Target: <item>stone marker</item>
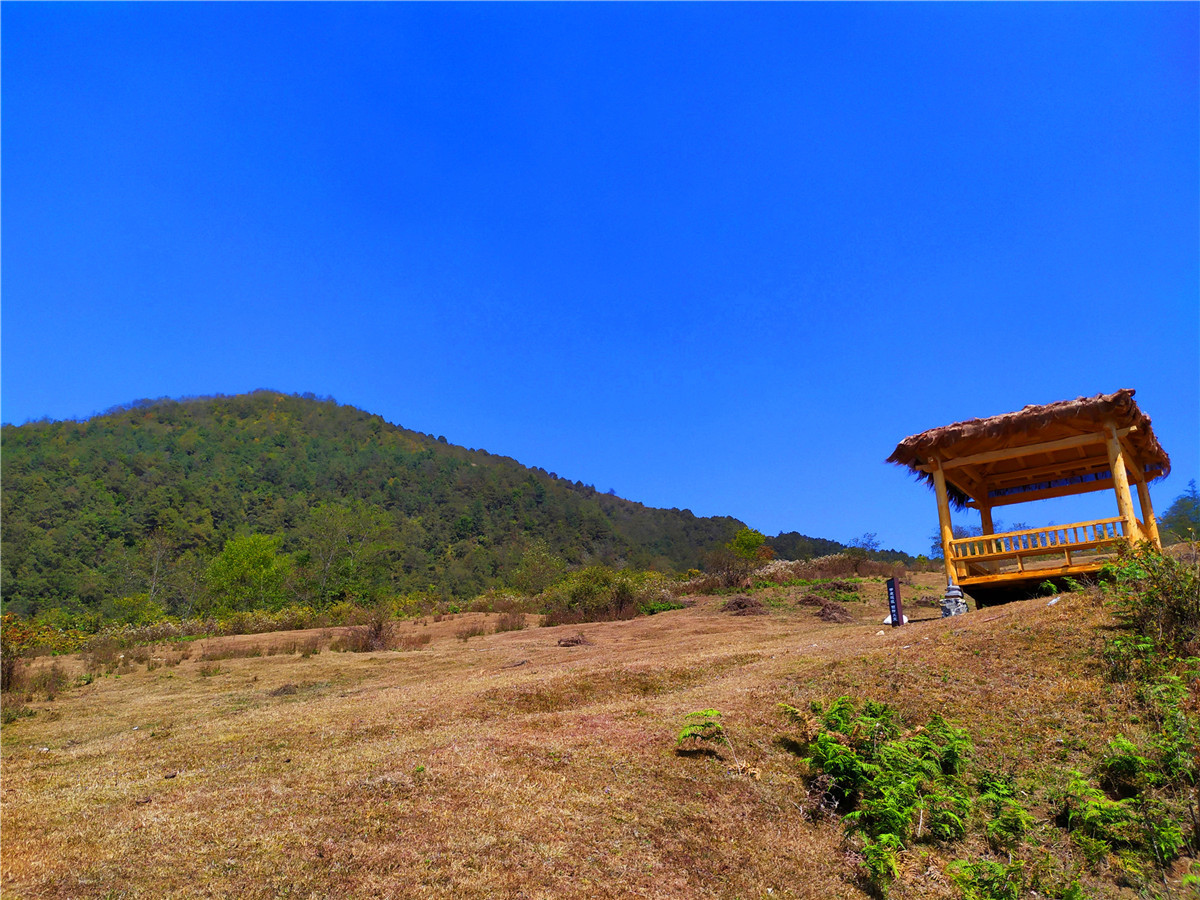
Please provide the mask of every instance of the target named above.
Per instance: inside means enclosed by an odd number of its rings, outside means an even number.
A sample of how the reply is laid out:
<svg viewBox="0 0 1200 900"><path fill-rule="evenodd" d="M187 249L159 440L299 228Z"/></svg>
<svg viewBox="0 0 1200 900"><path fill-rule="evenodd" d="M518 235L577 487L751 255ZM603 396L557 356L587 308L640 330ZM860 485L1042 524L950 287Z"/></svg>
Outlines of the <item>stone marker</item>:
<svg viewBox="0 0 1200 900"><path fill-rule="evenodd" d="M942 616L947 617L965 614L968 610L962 589L951 581L948 581L948 586L944 597L941 602Z"/></svg>

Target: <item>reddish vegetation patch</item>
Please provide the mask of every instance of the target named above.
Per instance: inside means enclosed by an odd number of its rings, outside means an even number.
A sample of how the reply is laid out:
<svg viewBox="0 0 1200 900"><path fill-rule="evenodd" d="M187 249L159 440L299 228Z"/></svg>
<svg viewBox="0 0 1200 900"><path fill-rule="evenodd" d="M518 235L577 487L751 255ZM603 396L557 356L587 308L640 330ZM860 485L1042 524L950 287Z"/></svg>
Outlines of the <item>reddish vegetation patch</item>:
<svg viewBox="0 0 1200 900"><path fill-rule="evenodd" d="M764 604L756 598L743 595L739 595L732 598L722 606L722 610L736 616L765 615L768 611Z"/></svg>

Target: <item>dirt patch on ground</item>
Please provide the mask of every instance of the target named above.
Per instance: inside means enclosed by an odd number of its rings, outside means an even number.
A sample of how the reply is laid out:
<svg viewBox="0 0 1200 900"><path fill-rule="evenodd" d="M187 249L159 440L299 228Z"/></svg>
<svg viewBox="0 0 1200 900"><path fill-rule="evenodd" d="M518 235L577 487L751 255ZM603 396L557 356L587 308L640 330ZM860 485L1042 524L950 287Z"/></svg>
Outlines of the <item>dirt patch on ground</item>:
<svg viewBox="0 0 1200 900"><path fill-rule="evenodd" d="M721 607L722 611L738 616L766 615L768 611L767 607L757 598L743 595L739 595L732 598Z"/></svg>
<svg viewBox="0 0 1200 900"><path fill-rule="evenodd" d="M823 621L834 623L848 623L854 621L854 617L846 607L836 602L823 602L817 616Z"/></svg>

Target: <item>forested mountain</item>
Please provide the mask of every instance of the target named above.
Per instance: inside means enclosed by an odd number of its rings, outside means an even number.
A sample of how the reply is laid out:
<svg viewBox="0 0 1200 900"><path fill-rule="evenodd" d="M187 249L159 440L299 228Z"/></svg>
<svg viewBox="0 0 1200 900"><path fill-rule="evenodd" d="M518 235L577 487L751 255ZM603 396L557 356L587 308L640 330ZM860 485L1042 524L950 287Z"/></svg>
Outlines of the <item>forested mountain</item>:
<svg viewBox="0 0 1200 900"><path fill-rule="evenodd" d="M797 560L834 554L846 550L846 545L832 540L811 537L794 532L787 532L768 539L766 543L777 558Z"/></svg>
<svg viewBox="0 0 1200 900"><path fill-rule="evenodd" d="M480 450L470 450L387 423L381 417L326 399L261 391L239 396L137 402L82 421L36 422L2 428L2 586L5 611L28 615L54 607L117 615L132 602L151 603L169 612L203 612L214 604L213 585L229 582L220 603L327 603L391 592L431 591L444 596L466 597L510 581L533 554L556 565L595 562L679 571L700 565L703 554L727 541L743 524L732 518L700 518L685 510L652 509Z"/></svg>

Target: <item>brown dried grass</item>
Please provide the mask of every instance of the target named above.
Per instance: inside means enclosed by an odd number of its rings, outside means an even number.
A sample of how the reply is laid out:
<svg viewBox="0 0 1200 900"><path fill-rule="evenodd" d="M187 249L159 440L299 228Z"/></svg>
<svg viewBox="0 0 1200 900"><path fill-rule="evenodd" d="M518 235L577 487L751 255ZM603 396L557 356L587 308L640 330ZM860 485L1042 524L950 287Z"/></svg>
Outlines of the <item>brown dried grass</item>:
<svg viewBox="0 0 1200 900"><path fill-rule="evenodd" d="M211 677L198 678L199 658L149 672L141 668L67 691L3 730L0 886L7 897L315 896L572 898L865 897L850 875L839 827L818 817L803 767L782 741L791 731L775 710L780 700L798 707L843 694L887 700L918 721L935 711L974 731L980 756L993 766L1020 764L1057 771L1088 764L1083 747L1109 737L1125 715L1099 682L1091 637L1100 610L1068 596L1052 609L1035 600L954 620L930 619L877 635L886 607L880 586L871 584L856 624L826 624L803 609L778 609L770 616L734 618L720 611L720 598L702 598L690 609L588 627L586 653L558 643L579 633L577 626L480 635L465 645L454 638L463 621L397 623L399 636L429 634L424 652L226 657ZM742 762L760 777L738 775L720 757L677 758L673 739L684 714L707 706L721 709ZM902 858L908 898L948 897L945 851L932 846Z"/></svg>

